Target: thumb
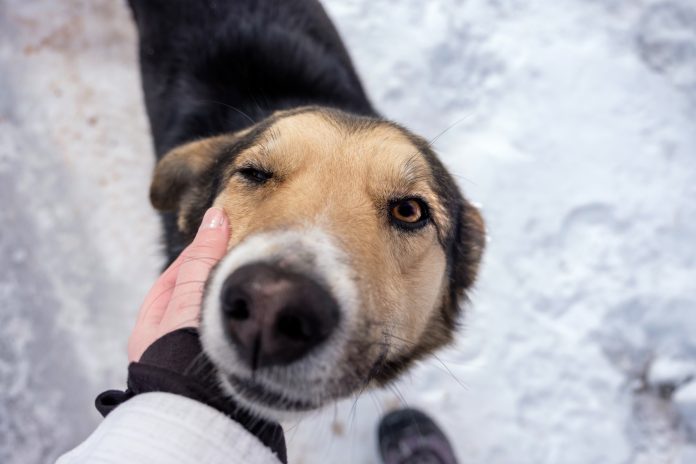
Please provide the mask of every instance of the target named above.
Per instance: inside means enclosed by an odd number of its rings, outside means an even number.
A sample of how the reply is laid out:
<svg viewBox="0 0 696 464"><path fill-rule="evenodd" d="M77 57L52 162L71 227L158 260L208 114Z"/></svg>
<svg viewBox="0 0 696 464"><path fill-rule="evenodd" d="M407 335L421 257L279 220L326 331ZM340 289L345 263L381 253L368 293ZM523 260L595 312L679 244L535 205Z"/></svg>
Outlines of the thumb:
<svg viewBox="0 0 696 464"><path fill-rule="evenodd" d="M205 283L212 268L226 253L229 237L229 223L223 210L219 208L210 208L206 213L196 236L193 241L182 253L180 266L171 300L160 325L160 333L167 333L178 328L198 325L200 310Z"/></svg>

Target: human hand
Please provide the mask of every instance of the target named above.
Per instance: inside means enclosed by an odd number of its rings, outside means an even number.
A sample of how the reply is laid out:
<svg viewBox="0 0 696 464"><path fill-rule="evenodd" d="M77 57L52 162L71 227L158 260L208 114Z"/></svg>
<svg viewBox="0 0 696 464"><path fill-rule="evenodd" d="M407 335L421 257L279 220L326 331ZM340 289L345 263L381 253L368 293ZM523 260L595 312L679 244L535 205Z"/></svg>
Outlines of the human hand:
<svg viewBox="0 0 696 464"><path fill-rule="evenodd" d="M229 235L229 225L224 211L218 208L210 208L206 213L194 240L164 272L158 279L148 293L140 309L137 321L128 342L128 362L137 362L148 347L159 338L166 334L185 327L198 327L204 286L211 269L226 253Z"/></svg>

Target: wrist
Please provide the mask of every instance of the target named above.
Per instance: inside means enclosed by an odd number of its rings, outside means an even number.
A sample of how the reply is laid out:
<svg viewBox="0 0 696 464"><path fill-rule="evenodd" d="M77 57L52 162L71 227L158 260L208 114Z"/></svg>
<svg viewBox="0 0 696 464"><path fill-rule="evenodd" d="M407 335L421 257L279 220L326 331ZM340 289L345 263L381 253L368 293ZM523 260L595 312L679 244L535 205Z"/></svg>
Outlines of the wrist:
<svg viewBox="0 0 696 464"><path fill-rule="evenodd" d="M239 423L275 452L284 463L286 454L283 432L279 424L268 422L253 416L234 402L232 398L220 390L217 371L204 354L196 328L182 328L161 337L146 349L138 362L131 363L128 368L128 388L125 392L110 390L99 395L96 400L96 408L105 416L119 405L136 395L151 392L163 392L177 394L211 406Z"/></svg>

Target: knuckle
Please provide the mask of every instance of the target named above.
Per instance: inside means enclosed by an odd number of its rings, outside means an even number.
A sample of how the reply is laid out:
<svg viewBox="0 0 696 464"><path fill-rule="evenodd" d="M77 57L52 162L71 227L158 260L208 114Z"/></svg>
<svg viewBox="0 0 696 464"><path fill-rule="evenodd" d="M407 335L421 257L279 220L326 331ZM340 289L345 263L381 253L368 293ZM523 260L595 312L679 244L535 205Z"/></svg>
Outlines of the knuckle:
<svg viewBox="0 0 696 464"><path fill-rule="evenodd" d="M185 256L190 257L214 257L216 254L216 247L212 244L208 242L204 241L198 242L193 242L186 250Z"/></svg>

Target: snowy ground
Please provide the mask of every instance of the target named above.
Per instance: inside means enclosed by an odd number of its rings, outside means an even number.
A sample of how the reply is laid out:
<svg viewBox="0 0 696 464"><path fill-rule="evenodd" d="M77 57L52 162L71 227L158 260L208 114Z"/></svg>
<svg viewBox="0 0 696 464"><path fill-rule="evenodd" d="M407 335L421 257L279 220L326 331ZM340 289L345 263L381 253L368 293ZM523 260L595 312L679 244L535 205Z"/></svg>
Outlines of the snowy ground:
<svg viewBox="0 0 696 464"><path fill-rule="evenodd" d="M592 463L696 463L696 154L696 3L692 0L399 0L332 0L325 3L345 37L374 102L386 114L431 139L450 127L435 144L471 199L482 203L491 238L481 278L459 344L422 365L392 389L348 401L287 428L292 463L377 463L374 429L379 414L404 402L428 410L451 435L462 462L487 464ZM123 382L126 338L139 302L160 266L157 220L146 199L153 162L137 74L133 28L123 3L110 0L0 0L0 303L0 463L45 463L83 438L99 420L90 403L95 393Z"/></svg>

